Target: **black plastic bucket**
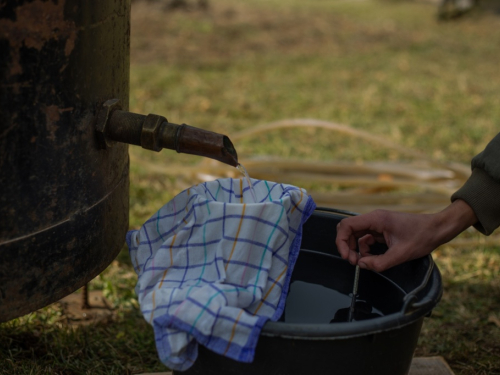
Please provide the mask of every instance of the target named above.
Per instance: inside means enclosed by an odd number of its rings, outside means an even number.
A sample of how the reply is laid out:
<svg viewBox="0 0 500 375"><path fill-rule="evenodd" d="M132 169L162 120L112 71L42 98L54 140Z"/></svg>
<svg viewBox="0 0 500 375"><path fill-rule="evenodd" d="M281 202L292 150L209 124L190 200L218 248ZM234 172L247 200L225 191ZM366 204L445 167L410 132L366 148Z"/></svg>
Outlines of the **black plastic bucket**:
<svg viewBox="0 0 500 375"><path fill-rule="evenodd" d="M263 374L278 375L330 374L351 375L407 375L424 318L429 315L442 296L441 276L431 257L427 256L392 268L382 273L361 270L359 282L359 298L368 302L384 315L373 319L335 323L304 323L268 322L261 332L253 363L240 363L212 352L200 345L198 358L193 366L185 372L174 372L174 374L225 375ZM335 289L346 296L352 291L355 268L340 258L335 245L337 223L351 213L328 209L317 209L304 226L301 250L291 281L291 291L296 280ZM374 245L371 252L381 253L387 249L381 245ZM286 321L287 308L284 313Z"/></svg>

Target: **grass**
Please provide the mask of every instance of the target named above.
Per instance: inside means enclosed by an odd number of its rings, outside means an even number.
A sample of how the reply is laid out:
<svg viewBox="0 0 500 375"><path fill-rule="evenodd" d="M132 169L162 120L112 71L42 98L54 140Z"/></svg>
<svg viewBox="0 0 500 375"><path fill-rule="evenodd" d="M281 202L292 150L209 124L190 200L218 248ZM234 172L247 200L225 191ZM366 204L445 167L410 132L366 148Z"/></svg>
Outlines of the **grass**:
<svg viewBox="0 0 500 375"><path fill-rule="evenodd" d="M251 2L213 0L209 11L165 12L160 3L138 1L133 4L132 39L131 110L140 113L158 113L177 123L183 122L229 135L252 126L286 118L314 118L348 124L428 154L439 160L451 160L466 163L500 130L500 78L498 71L500 36L500 18L492 13L480 12L455 22L440 23L435 20L436 7L424 2L387 0L345 1L256 0ZM21 318L0 325L0 374L128 374L166 370L156 356L152 331L141 317L133 289L136 278L125 248L115 262L89 285L91 289L101 290L116 309L110 321L75 328L68 324L61 306L55 304ZM416 352L418 356L442 355L458 375L500 374L500 250L496 247L456 248L445 246L435 251L435 259L443 275L445 294L430 318L426 319ZM241 156L268 155L315 160L399 160L401 155L344 136L314 129L292 129L263 134L242 141L235 146ZM191 181L180 181L142 169L140 165L131 165L130 226L136 228ZM132 148L130 153L160 164L196 164L200 158L164 151L158 154Z"/></svg>
<svg viewBox="0 0 500 375"><path fill-rule="evenodd" d="M164 371L165 367L158 361L152 330L142 317L140 313L134 291L136 279L134 272L131 268L127 250L125 247L115 261L98 277L90 283L90 289L102 290L114 308L112 317L104 321L87 325L73 325L61 305L56 303L26 316L0 325L0 374L59 374L63 375L98 374L135 374L147 371Z"/></svg>
<svg viewBox="0 0 500 375"><path fill-rule="evenodd" d="M240 9L243 4L219 5L221 11L208 14L186 14L178 16L179 23L164 22L160 17L157 25L146 12L142 18L138 8L137 27L146 22L159 34L137 36L135 62L149 61L138 65L132 78L132 87L143 88L132 99L132 106L143 112L159 112L167 114L173 122L181 121L229 133L263 122L286 118L311 117L345 123L386 136L405 145L432 152L436 157L457 159L466 163L496 132L495 120L500 114L500 100L496 94L497 86L494 41L500 35L488 21L471 19L459 24L438 24L434 18L434 8L422 4L407 2L388 3L369 1L361 3L329 2L328 12L324 1L307 2L308 10L305 14L300 4L290 0L300 11L291 6L278 17L267 5L261 4L263 8ZM322 159L345 157L374 157L372 150L365 155L351 152L352 147L330 147L326 141L321 150ZM267 148L254 146L263 143L258 138L254 143L239 145L238 151L251 154L273 152L278 139ZM292 153L298 143L293 134L279 135L284 145L279 151ZM201 28L211 32L195 32L187 27L192 23L206 26ZM139 40L148 40L148 45L141 44ZM326 138L321 135L310 142ZM321 5L321 12L314 10Z"/></svg>

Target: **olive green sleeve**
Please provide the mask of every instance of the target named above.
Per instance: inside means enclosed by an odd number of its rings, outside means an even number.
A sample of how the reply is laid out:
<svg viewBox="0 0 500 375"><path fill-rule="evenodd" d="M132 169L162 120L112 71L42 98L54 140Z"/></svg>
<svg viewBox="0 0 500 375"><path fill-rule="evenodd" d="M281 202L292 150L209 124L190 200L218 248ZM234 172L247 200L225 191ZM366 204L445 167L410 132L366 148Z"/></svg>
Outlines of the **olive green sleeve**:
<svg viewBox="0 0 500 375"><path fill-rule="evenodd" d="M486 147L484 151L479 154L472 159L472 174L462 187L452 195L451 200L461 199L468 203L475 213L479 222L475 224L475 228L484 234L489 235L500 225L500 132Z"/></svg>

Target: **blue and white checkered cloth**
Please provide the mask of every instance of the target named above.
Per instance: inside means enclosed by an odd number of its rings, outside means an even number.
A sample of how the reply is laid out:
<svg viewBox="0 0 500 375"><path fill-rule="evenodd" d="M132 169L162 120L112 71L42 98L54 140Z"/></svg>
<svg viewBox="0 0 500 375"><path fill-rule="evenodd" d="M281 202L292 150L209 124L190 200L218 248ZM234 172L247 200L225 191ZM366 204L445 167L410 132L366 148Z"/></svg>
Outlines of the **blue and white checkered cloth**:
<svg viewBox="0 0 500 375"><path fill-rule="evenodd" d="M220 354L242 362L252 362L260 332L266 320L278 320L283 311L291 274L300 249L303 225L316 206L305 190L297 187L260 180L252 180L255 193L254 199L246 181L242 179L221 179L194 186L182 192L164 206L138 230L130 231L126 236L133 265L139 277L136 289L142 313L154 328L156 344L161 361L171 369L182 371L188 369L197 357L198 343Z"/></svg>

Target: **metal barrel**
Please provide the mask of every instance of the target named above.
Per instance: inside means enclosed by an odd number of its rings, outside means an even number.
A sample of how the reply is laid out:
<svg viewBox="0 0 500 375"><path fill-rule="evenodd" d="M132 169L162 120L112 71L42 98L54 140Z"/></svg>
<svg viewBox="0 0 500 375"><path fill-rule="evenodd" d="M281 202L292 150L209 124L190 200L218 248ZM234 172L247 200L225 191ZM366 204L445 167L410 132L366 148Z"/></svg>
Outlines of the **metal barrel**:
<svg viewBox="0 0 500 375"><path fill-rule="evenodd" d="M0 305L0 322L20 316L54 302L84 285L107 267L122 247L128 226L128 146L121 142L108 149L98 148L95 132L95 118L98 110L107 99L118 98L123 110L128 110L130 31L130 0L29 0L5 0L0 8Z"/></svg>

